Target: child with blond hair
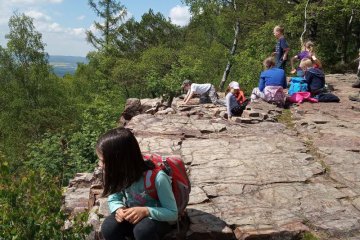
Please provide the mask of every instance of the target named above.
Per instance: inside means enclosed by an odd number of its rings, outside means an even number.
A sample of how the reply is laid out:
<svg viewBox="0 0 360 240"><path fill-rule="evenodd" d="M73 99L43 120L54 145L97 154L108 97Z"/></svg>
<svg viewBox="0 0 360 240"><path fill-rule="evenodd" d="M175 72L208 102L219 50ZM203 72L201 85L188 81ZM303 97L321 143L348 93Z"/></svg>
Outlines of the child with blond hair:
<svg viewBox="0 0 360 240"><path fill-rule="evenodd" d="M313 62L309 59L303 59L300 64L300 67L304 73L305 82L306 82L308 86L308 90L311 94L313 96L317 95L322 92L325 86L325 76L322 70L314 67Z"/></svg>
<svg viewBox="0 0 360 240"><path fill-rule="evenodd" d="M297 60L301 61L304 59L310 59L314 62L312 63L317 63L318 61L318 60L315 55L314 48L314 43L311 41L307 41L303 46L302 51L293 57L292 57L290 61L292 70L291 71L292 74L298 73L296 74L300 77L304 76L303 75L303 72L299 66L297 69L295 69L294 65L294 61ZM322 67L320 66L319 66L317 67Z"/></svg>
<svg viewBox="0 0 360 240"><path fill-rule="evenodd" d="M275 26L273 32L274 35L277 40L276 46L275 47L275 51L273 54L275 57L275 67L283 69L285 69L286 65L286 62L288 57L288 53L290 49L286 40L285 41L284 32L284 28L281 26Z"/></svg>

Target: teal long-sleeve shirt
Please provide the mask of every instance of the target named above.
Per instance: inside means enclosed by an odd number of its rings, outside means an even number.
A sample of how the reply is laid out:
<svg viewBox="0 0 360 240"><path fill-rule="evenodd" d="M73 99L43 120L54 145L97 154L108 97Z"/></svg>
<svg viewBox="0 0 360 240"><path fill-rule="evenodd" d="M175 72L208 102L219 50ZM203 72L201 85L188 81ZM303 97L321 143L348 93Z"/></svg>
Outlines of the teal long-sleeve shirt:
<svg viewBox="0 0 360 240"><path fill-rule="evenodd" d="M173 192L172 193L171 181L168 175L162 171L159 171L155 179L155 185L157 192L158 196L158 200L154 199L146 193L144 185L144 178L142 177L137 181L133 183L130 187L126 188L124 191L109 195L108 200L109 207L111 212L113 212L122 207L128 207L145 206L148 208L150 216L149 217L155 220L160 221L164 221L171 222L177 220L178 212L176 203Z"/></svg>

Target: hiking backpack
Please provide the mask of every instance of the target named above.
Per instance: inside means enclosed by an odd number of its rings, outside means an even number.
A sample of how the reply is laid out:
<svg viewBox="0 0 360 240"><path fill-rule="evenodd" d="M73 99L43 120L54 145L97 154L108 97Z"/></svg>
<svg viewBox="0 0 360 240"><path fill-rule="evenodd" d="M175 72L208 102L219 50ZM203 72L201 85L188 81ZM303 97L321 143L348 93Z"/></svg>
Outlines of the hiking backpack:
<svg viewBox="0 0 360 240"><path fill-rule="evenodd" d="M178 210L180 216L183 215L185 209L189 201L189 196L191 189L191 185L188 177L186 171L184 163L180 158L173 156L168 156L166 157L154 154L150 155L144 155L144 159L147 160L152 161L156 167L153 169L149 170L145 173L144 182L145 189L148 194L154 199L158 199L158 197L155 185L155 179L158 172L162 170L171 178L172 182L172 189L176 202Z"/></svg>
<svg viewBox="0 0 360 240"><path fill-rule="evenodd" d="M294 77L290 78L290 86L288 92L288 93L290 96L294 94L294 93L301 92L308 92L308 86L303 77Z"/></svg>
<svg viewBox="0 0 360 240"><path fill-rule="evenodd" d="M265 99L264 100L270 103L274 103L280 106L284 106L286 97L282 87L280 86L266 86L264 90Z"/></svg>

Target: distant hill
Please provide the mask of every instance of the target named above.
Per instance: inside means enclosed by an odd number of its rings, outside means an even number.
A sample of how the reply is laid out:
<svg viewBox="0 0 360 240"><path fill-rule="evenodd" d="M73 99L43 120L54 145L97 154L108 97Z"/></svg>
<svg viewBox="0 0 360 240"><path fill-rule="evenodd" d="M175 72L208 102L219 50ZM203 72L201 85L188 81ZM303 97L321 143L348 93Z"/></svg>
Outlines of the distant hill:
<svg viewBox="0 0 360 240"><path fill-rule="evenodd" d="M68 73L69 74L74 74L76 70L78 62L79 63L88 63L88 62L87 58L83 57L75 56L66 56L52 55L50 56L49 57L49 64L53 66L54 72L56 75L61 77Z"/></svg>

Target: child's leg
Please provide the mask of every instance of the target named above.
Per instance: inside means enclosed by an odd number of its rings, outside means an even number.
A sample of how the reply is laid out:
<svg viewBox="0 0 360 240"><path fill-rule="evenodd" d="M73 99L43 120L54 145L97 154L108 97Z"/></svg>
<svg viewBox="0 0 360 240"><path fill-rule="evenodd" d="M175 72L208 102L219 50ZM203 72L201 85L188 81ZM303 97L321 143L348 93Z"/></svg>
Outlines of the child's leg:
<svg viewBox="0 0 360 240"><path fill-rule="evenodd" d="M218 95L217 94L214 86L212 84L211 87L209 91L208 90L208 94L212 102L212 103L216 104L218 99Z"/></svg>
<svg viewBox="0 0 360 240"><path fill-rule="evenodd" d="M251 95L251 100L253 101L257 99L257 98L261 98L264 99L265 97L264 93L259 90L259 88L254 88Z"/></svg>
<svg viewBox="0 0 360 240"><path fill-rule="evenodd" d="M117 222L115 218L115 213L109 215L104 221L101 227L101 232L103 236L106 240L125 240L125 236L132 236L132 233L133 225L126 221L124 221L121 223Z"/></svg>
<svg viewBox="0 0 360 240"><path fill-rule="evenodd" d="M133 230L133 235L134 233L135 240L150 240L148 239L154 240L158 240L162 239L163 236L168 233L172 230L171 225L167 222L163 222L154 220L147 217L147 218L142 219L139 223L136 224Z"/></svg>
<svg viewBox="0 0 360 240"><path fill-rule="evenodd" d="M244 110L242 106L238 105L240 106L237 106L231 109L231 112L233 116L241 116L243 112L243 110Z"/></svg>

